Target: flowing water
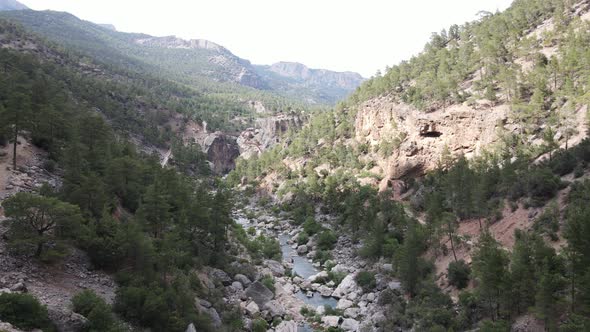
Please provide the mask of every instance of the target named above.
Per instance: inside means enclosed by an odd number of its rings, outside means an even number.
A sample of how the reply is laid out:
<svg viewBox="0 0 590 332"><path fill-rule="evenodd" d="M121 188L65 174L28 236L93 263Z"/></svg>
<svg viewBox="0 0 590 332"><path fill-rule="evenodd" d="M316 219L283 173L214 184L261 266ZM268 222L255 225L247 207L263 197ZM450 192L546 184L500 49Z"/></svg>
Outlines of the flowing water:
<svg viewBox="0 0 590 332"><path fill-rule="evenodd" d="M320 272L306 257L299 256L293 248L288 244L289 236L285 234L280 234L279 238L283 259L293 258L293 272L301 277L305 279ZM334 308L337 304L337 300L332 297L324 297L318 292L312 292L310 297L307 296L307 292L299 291L294 295L305 303L315 308L319 306L324 306ZM241 217L236 219L236 222L246 229L252 225L247 218ZM310 332L315 331L308 325L299 326L298 332Z"/></svg>

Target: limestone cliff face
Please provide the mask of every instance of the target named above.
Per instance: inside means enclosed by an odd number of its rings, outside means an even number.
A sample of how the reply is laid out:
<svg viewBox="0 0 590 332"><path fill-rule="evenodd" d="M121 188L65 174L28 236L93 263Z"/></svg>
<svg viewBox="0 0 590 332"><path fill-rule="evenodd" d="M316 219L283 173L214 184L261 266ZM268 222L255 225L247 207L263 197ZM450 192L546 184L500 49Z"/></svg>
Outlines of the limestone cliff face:
<svg viewBox="0 0 590 332"><path fill-rule="evenodd" d="M301 127L303 123L302 119L296 115L280 115L271 117L256 119L256 128L250 128L240 134L237 140L242 158L248 159L254 155L258 155L265 150L278 143L283 135L290 129L297 129Z"/></svg>
<svg viewBox="0 0 590 332"><path fill-rule="evenodd" d="M399 147L389 156L373 157L385 175L385 180L398 179L409 176L421 175L428 170L434 169L439 162L442 155L447 151L454 155L464 154L468 159L480 152L484 148L491 146L499 140L500 129L515 130L515 126L509 123L508 115L509 109L506 105L476 109L463 105L455 105L443 110L427 113L418 110L413 107L386 97L382 97L364 103L357 114L355 121L355 140L361 143L367 143L372 146L379 145L386 141Z"/></svg>
<svg viewBox="0 0 590 332"><path fill-rule="evenodd" d="M218 132L211 134L207 135L201 145L204 151L206 152L208 159L212 164L212 170L217 174L226 174L235 168L235 161L240 154L238 146L234 137Z"/></svg>

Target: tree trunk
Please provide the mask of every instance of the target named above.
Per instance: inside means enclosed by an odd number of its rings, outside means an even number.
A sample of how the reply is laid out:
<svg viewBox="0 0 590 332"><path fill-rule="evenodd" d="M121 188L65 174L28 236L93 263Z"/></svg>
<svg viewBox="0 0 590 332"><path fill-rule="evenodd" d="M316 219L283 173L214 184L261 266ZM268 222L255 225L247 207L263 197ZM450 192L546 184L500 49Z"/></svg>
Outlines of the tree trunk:
<svg viewBox="0 0 590 332"><path fill-rule="evenodd" d="M19 132L18 125L18 118L16 122L15 120L14 128L13 139L14 139L13 146L13 169L16 170L17 164L17 154L18 134L18 130Z"/></svg>
<svg viewBox="0 0 590 332"><path fill-rule="evenodd" d="M40 256L42 252L43 247L43 243L41 242L37 244L37 248L36 250L35 257L40 257Z"/></svg>
<svg viewBox="0 0 590 332"><path fill-rule="evenodd" d="M455 251L453 239L452 234L449 228L449 234L448 234L450 239L451 247L453 254L455 262L457 262L456 252Z"/></svg>

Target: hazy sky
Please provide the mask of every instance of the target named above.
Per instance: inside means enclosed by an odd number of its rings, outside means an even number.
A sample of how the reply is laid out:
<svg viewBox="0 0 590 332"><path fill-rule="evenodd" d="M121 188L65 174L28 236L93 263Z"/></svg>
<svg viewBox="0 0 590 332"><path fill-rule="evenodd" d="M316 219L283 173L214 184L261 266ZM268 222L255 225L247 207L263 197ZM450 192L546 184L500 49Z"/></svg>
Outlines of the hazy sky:
<svg viewBox="0 0 590 332"><path fill-rule="evenodd" d="M256 64L268 64L279 61L297 61L314 68L323 68L341 71L356 71L367 77L388 65L393 65L421 51L432 32L438 31L455 23L459 24L474 19L480 10L494 11L506 9L513 0L164 0L19 0L35 10L49 9L69 12L83 19L98 23L112 23L121 31L146 33L158 36L175 35L184 38L199 38L211 40L226 47L239 56L250 60Z"/></svg>

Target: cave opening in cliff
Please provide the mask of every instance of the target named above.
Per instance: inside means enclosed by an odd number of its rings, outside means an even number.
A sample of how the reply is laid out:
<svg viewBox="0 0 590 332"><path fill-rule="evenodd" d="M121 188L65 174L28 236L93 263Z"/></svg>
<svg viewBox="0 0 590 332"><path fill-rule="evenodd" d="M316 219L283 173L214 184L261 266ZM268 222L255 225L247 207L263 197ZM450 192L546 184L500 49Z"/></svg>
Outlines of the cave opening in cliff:
<svg viewBox="0 0 590 332"><path fill-rule="evenodd" d="M436 131L430 131L420 135L424 137L437 138L443 135L441 134L443 133Z"/></svg>

